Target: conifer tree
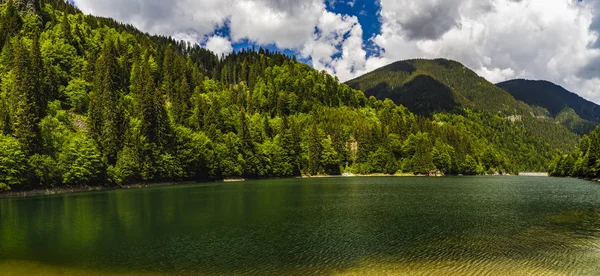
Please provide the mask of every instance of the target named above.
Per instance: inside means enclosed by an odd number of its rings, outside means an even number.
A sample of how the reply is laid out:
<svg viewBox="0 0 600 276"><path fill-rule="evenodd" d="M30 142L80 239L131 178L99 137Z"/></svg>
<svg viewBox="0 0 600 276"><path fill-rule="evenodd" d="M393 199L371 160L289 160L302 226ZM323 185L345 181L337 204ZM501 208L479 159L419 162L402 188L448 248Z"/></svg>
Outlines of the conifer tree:
<svg viewBox="0 0 600 276"><path fill-rule="evenodd" d="M47 103L51 100L47 90L43 83L44 75L44 66L41 52L40 50L39 37L37 34L33 39L31 47L30 57L29 72L30 76L33 95L33 99L36 104L35 109L35 115L42 119L45 115L45 110L47 106Z"/></svg>
<svg viewBox="0 0 600 276"><path fill-rule="evenodd" d="M39 91L36 91L35 84L39 82L37 81L32 73L29 53L26 50L25 46L17 39L13 64L14 84L12 95L13 103L15 106L12 122L13 122L13 134L20 142L26 155L31 155L37 152L39 148L40 141L38 124L40 120L36 98Z"/></svg>
<svg viewBox="0 0 600 276"><path fill-rule="evenodd" d="M317 175L320 171L320 164L322 152L322 147L321 140L320 131L316 123L313 124L309 134L308 145L308 168L310 175Z"/></svg>
<svg viewBox="0 0 600 276"><path fill-rule="evenodd" d="M72 34L71 25L69 21L68 15L66 12L63 16L61 24L62 36L66 43L76 47L75 42L75 41Z"/></svg>
<svg viewBox="0 0 600 276"><path fill-rule="evenodd" d="M112 165L116 162L117 155L121 148L123 135L125 130L125 123L124 112L119 87L118 74L119 70L116 58L116 50L111 40L107 38L104 43L101 55L98 60L95 67L97 72L94 84L94 90L93 95L90 95L90 109L89 118L90 132L92 136L98 143L101 151Z"/></svg>
<svg viewBox="0 0 600 276"><path fill-rule="evenodd" d="M3 14L0 10L0 50L6 42L8 42L11 37L17 34L20 30L22 26L23 22L18 10L13 1L14 0L8 0L5 5L5 10Z"/></svg>

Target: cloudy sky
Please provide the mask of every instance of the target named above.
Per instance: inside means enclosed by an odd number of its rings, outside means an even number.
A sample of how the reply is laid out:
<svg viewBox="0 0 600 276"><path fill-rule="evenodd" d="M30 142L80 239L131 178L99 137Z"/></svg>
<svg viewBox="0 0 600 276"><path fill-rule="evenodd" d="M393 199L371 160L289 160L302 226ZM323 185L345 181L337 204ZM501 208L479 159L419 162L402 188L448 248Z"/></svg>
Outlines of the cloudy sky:
<svg viewBox="0 0 600 276"><path fill-rule="evenodd" d="M219 54L251 46L263 46L293 54L317 69L327 71L345 81L397 60L416 58L446 58L458 60L493 83L518 78L550 80L596 103L600 103L600 1L592 0L320 0L72 0L83 12L110 17L132 24L146 32L168 35L199 44Z"/></svg>

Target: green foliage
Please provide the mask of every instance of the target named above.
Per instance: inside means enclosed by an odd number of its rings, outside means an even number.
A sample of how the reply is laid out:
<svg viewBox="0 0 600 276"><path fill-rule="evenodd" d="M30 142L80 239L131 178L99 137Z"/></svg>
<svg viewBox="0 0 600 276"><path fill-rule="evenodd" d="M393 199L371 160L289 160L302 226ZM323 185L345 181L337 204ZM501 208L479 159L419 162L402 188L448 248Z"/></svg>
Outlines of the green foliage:
<svg viewBox="0 0 600 276"><path fill-rule="evenodd" d="M577 150L571 154L557 156L553 159L548 171L553 176L589 178L595 179L600 178L600 127L598 127L588 135L583 137Z"/></svg>
<svg viewBox="0 0 600 276"><path fill-rule="evenodd" d="M372 168L377 168L376 170L382 173L389 174L395 174L399 170L399 166L392 152L388 149L386 147L380 146L376 151L371 154L369 158L370 160L370 164Z"/></svg>
<svg viewBox="0 0 600 276"><path fill-rule="evenodd" d="M580 117L574 110L570 108L566 108L557 115L556 114L555 120L568 129L575 133L580 135L584 135L590 133L598 124L591 121L585 120ZM596 108L600 109L600 106Z"/></svg>
<svg viewBox="0 0 600 276"><path fill-rule="evenodd" d="M439 139L437 139L433 148L432 153L433 162L435 167L445 174L450 174L453 170L453 156L455 156L455 152L454 148Z"/></svg>
<svg viewBox="0 0 600 276"><path fill-rule="evenodd" d="M413 172L416 174L428 174L435 169L433 162L432 144L428 133L420 132L416 134L411 134L405 142L403 146L403 151L405 156L412 156L412 158L406 160L406 162L404 166L405 170Z"/></svg>
<svg viewBox="0 0 600 276"><path fill-rule="evenodd" d="M10 190L12 186L22 184L25 180L25 176L27 164L27 160L24 152L21 147L20 143L14 138L0 134L0 191L5 190Z"/></svg>
<svg viewBox="0 0 600 276"><path fill-rule="evenodd" d="M54 187L60 184L62 180L56 160L52 156L36 154L29 158L28 163L29 167L32 172L32 180L35 185L39 187Z"/></svg>
<svg viewBox="0 0 600 276"><path fill-rule="evenodd" d="M96 145L95 142L82 133L78 133L73 136L71 140L65 144L58 155L58 168L62 175L62 183L67 186L72 187L95 184L102 179L103 169L105 164L101 154Z"/></svg>
<svg viewBox="0 0 600 276"><path fill-rule="evenodd" d="M90 100L89 95L92 85L83 79L78 78L70 81L64 92L67 98L66 101L72 109L74 111L80 114L85 114L88 110Z"/></svg>

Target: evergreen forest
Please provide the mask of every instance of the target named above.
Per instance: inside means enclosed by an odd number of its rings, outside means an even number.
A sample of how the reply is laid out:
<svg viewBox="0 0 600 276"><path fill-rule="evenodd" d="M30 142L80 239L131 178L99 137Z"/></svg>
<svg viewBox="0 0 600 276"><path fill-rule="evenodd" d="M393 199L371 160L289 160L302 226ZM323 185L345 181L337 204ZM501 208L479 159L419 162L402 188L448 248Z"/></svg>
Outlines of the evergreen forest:
<svg viewBox="0 0 600 276"><path fill-rule="evenodd" d="M414 111L389 99L368 97L323 71L317 71L293 57L261 48L244 50L220 57L203 48L167 37L150 35L111 19L86 15L62 0L21 1L9 0L0 3L0 191L92 186L115 186L131 184L182 181L208 181L232 178L258 178L353 174L394 173L464 175L491 174L515 174L521 171L552 171L557 175L599 175L600 130L582 138L578 150L571 154L580 137L568 131L562 135L552 131L556 125L552 122L542 124L532 119L515 120L507 114L464 105L451 104L425 110L423 106ZM514 101L519 110L531 110L527 104ZM510 96L502 94L503 99L512 104Z"/></svg>

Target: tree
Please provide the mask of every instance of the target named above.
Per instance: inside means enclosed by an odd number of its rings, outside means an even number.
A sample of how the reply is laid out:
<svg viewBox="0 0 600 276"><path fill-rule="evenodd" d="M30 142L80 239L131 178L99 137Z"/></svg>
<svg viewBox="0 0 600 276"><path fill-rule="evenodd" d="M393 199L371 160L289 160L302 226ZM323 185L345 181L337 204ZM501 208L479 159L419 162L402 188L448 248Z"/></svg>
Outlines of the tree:
<svg viewBox="0 0 600 276"><path fill-rule="evenodd" d="M433 163L432 147L428 132L427 134L420 132L415 135L411 134L405 142L403 148L404 155L407 156L409 162L408 166L411 171L416 174L427 174L436 168Z"/></svg>
<svg viewBox="0 0 600 276"><path fill-rule="evenodd" d="M311 129L309 133L308 146L308 171L310 175L316 175L320 172L321 166L322 145L322 140L320 130L317 126L317 124L313 124Z"/></svg>
<svg viewBox="0 0 600 276"><path fill-rule="evenodd" d="M117 159L117 155L122 146L122 140L126 124L124 116L124 112L119 87L120 80L118 75L119 69L116 59L116 50L111 39L106 39L103 45L101 56L98 60L95 68L97 72L94 84L94 92L90 97L90 107L89 118L90 132L92 136L98 143L100 149L110 164L115 164Z"/></svg>
<svg viewBox="0 0 600 276"><path fill-rule="evenodd" d="M454 148L443 142L439 139L437 139L435 144L433 150L432 149L433 162L436 168L443 173L447 174L452 172L452 157L454 154Z"/></svg>
<svg viewBox="0 0 600 276"><path fill-rule="evenodd" d="M5 9L3 13L0 10L0 16L1 14L0 21L0 48L3 47L6 42L13 36L19 32L21 28L23 23L20 15L18 10L14 4L12 0L8 0L5 5Z"/></svg>
<svg viewBox="0 0 600 276"><path fill-rule="evenodd" d="M322 151L321 154L321 159L320 161L323 167L326 174L331 175L341 175L340 164L340 157L337 151L333 148L333 143L330 136L321 141L321 147Z"/></svg>
<svg viewBox="0 0 600 276"><path fill-rule="evenodd" d="M31 63L30 56L18 38L13 63L13 70L14 78L12 96L12 100L15 107L12 121L13 123L13 134L23 146L23 150L28 156L38 152L40 140L38 124L40 120L40 113L38 104L40 91L35 89L39 89L39 72L39 68L35 68L37 64Z"/></svg>
<svg viewBox="0 0 600 276"><path fill-rule="evenodd" d="M390 150L383 146L379 146L377 150L371 154L369 159L374 171L392 175L396 173L399 169L398 163L396 161L394 154Z"/></svg>
<svg viewBox="0 0 600 276"><path fill-rule="evenodd" d="M0 191L6 190L10 190L12 186L24 184L26 179L25 176L27 165L26 156L20 145L19 141L14 138L0 134Z"/></svg>
<svg viewBox="0 0 600 276"><path fill-rule="evenodd" d="M54 187L61 184L61 177L56 160L52 157L48 155L35 154L28 159L28 165L33 175L30 177L35 184L35 186L42 187Z"/></svg>
<svg viewBox="0 0 600 276"><path fill-rule="evenodd" d="M76 112L80 114L84 114L88 111L90 100L89 92L91 89L92 85L83 79L77 78L70 81L68 86L65 89L65 93L67 97L67 102L70 107Z"/></svg>
<svg viewBox="0 0 600 276"><path fill-rule="evenodd" d="M96 146L95 142L82 133L77 133L72 137L70 141L65 144L58 156L58 167L62 177L62 183L67 186L74 187L94 184L99 182L102 178L104 163L102 159L102 155Z"/></svg>
<svg viewBox="0 0 600 276"><path fill-rule="evenodd" d="M50 96L44 86L43 81L45 74L43 61L39 41L39 36L36 34L33 39L31 47L30 56L29 70L28 74L31 82L31 91L32 95L30 96L35 108L34 112L38 119L45 117L45 110L50 99L51 101Z"/></svg>
<svg viewBox="0 0 600 276"><path fill-rule="evenodd" d="M470 155L466 155L464 159L460 165L460 173L464 174L465 175L475 175L479 173L478 163L476 159Z"/></svg>

